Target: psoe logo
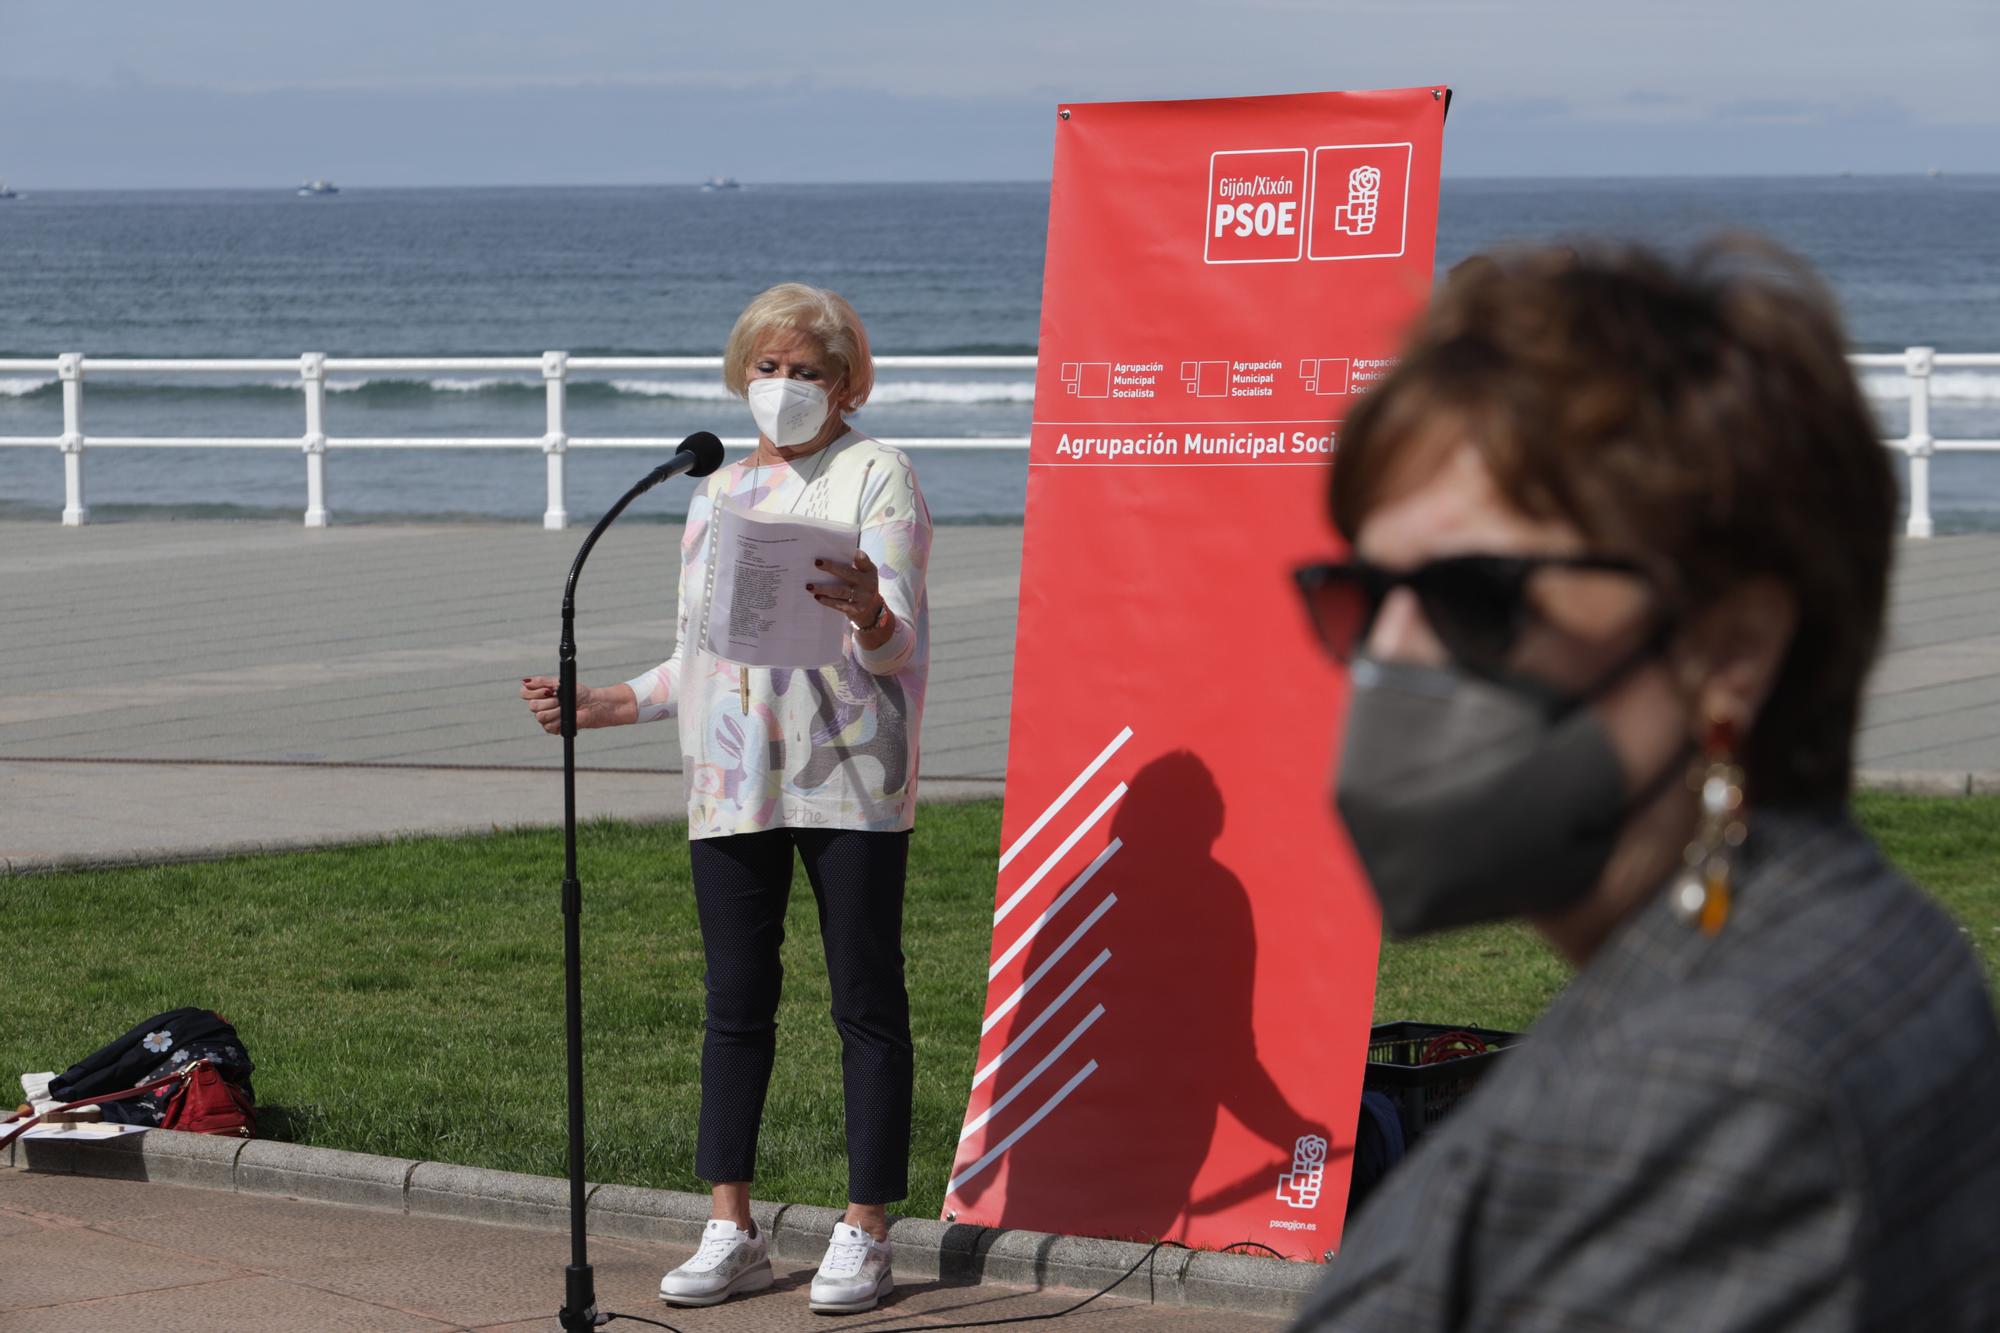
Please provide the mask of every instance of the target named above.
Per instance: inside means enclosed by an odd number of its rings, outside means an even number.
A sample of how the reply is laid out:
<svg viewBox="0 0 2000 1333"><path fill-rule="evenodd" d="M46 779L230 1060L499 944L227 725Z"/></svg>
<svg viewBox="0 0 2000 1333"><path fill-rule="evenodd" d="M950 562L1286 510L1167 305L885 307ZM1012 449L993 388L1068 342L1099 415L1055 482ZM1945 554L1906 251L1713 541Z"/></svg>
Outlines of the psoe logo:
<svg viewBox="0 0 2000 1333"><path fill-rule="evenodd" d="M1295 262L1303 255L1306 225L1309 154L1305 148L1216 151L1211 156L1204 258L1209 264Z"/></svg>
<svg viewBox="0 0 2000 1333"><path fill-rule="evenodd" d="M1296 1209L1311 1209L1317 1205L1323 1184L1328 1151L1328 1140L1316 1134L1308 1134L1297 1138L1291 1172L1279 1174L1276 1199Z"/></svg>
<svg viewBox="0 0 2000 1333"><path fill-rule="evenodd" d="M1399 257L1405 252L1408 190L1411 171L1412 144L1321 145L1313 150L1307 257L1312 260L1342 260Z"/></svg>

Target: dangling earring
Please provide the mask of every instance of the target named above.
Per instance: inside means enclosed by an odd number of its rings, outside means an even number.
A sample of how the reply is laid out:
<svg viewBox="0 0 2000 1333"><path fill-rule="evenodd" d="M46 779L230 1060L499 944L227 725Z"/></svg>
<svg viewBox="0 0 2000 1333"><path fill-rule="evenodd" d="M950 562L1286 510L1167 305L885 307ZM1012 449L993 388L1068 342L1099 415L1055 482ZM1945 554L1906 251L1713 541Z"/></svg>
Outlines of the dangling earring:
<svg viewBox="0 0 2000 1333"><path fill-rule="evenodd" d="M1695 836L1686 849L1684 868L1673 889L1673 906L1681 918L1710 936L1718 933L1727 920L1732 906L1731 865L1733 852L1743 844L1746 834L1742 769L1735 763L1736 731L1733 721L1717 717L1709 723L1702 766L1690 774L1690 786L1699 793L1701 821Z"/></svg>

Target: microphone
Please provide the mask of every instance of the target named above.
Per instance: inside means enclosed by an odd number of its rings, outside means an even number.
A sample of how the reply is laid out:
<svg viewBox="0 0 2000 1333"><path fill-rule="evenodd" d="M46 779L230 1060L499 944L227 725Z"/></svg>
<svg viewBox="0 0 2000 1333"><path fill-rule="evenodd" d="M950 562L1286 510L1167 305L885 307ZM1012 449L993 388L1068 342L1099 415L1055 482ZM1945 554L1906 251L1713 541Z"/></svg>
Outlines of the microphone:
<svg viewBox="0 0 2000 1333"><path fill-rule="evenodd" d="M648 473L605 513L580 546L569 573L562 602L562 629L558 652L564 799L564 874L561 903L564 920L564 988L569 1140L568 1149L571 1230L571 1261L565 1268L565 1303L559 1312L560 1327L567 1333L590 1333L602 1318L596 1308L593 1268L588 1259L585 1220L580 932L581 891L577 868L574 739L576 732L576 648L574 632L575 590L584 563L600 536L634 499L665 480L684 473L699 478L715 472L724 459L724 446L715 434L703 430L686 437L671 460Z"/></svg>
<svg viewBox="0 0 2000 1333"><path fill-rule="evenodd" d="M623 512L631 502L658 484L675 476L685 474L699 478L717 471L724 458L724 446L713 432L701 431L687 436L677 448L672 459L650 472L622 496L602 517L583 541L574 560L566 587L563 606L566 642L570 634L575 586L585 561L601 535Z"/></svg>
<svg viewBox="0 0 2000 1333"><path fill-rule="evenodd" d="M724 447L718 437L711 432L701 431L687 436L676 449L674 458L653 471L641 483L634 493L640 493L674 476L684 473L697 479L711 474L721 466L724 456Z"/></svg>

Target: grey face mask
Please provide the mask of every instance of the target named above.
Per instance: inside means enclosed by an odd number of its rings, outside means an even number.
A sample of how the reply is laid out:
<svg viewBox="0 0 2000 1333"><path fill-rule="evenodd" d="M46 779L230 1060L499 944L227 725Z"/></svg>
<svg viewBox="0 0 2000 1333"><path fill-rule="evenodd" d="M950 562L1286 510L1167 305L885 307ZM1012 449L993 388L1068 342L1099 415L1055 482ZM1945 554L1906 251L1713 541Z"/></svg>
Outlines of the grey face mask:
<svg viewBox="0 0 2000 1333"><path fill-rule="evenodd" d="M1336 804L1381 904L1385 926L1392 937L1403 938L1457 926L1559 910L1581 899L1599 879L1627 813L1638 803L1627 799L1624 773L1596 710L1583 705L1621 680L1640 660L1623 664L1583 696L1563 696L1522 685L1502 685L1453 669L1382 661L1362 656L1351 664L1352 693L1335 793Z"/></svg>

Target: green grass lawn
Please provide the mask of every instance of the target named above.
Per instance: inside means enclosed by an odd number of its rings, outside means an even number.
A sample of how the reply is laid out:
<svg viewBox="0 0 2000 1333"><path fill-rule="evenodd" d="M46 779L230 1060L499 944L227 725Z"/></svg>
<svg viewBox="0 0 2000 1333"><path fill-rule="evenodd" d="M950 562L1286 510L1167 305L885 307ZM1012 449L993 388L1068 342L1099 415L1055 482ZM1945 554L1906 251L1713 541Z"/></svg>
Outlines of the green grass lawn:
<svg viewBox="0 0 2000 1333"><path fill-rule="evenodd" d="M151 1013L188 1004L216 1008L236 1022L258 1063L266 1136L346 1149L560 1176L565 1171L561 1019L560 836L537 830L168 866L1 879L0 973L9 994L0 1023L0 1076L64 1066ZM693 1171L702 967L681 826L596 823L582 831L590 1177L605 1181L699 1190ZM936 1216L972 1070L983 1000L999 821L999 803L926 807L914 844L905 932L918 1059L910 1215ZM844 1201L839 1065L810 892L799 875L791 909L777 1067L761 1143L760 1196L832 1205ZM1565 981L1565 968L1523 927L1493 927L1383 949L1376 1015L1517 1029L1528 1025ZM1992 979L2000 969L2000 798L1879 797L1862 800L1861 815L1895 859L1964 923Z"/></svg>
<svg viewBox="0 0 2000 1333"><path fill-rule="evenodd" d="M1507 925L1472 929L1382 948L1376 1000L1377 1022L1398 1019L1459 1023L1518 1030L1532 1022L1568 978L1567 966L1526 926ZM2000 989L2000 797L1941 798L1864 794L1855 803L1860 819L1894 861L1958 919L1980 957L1991 986Z"/></svg>

